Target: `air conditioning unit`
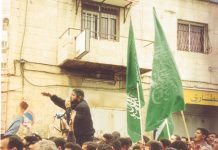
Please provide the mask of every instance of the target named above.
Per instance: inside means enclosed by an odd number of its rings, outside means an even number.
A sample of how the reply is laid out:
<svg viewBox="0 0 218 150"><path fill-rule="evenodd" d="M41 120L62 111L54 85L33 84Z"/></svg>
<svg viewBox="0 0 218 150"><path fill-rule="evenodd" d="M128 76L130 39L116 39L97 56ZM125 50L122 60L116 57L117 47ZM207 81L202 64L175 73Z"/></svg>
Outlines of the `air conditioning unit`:
<svg viewBox="0 0 218 150"><path fill-rule="evenodd" d="M86 29L84 30L77 36L76 37L76 53L75 58L79 59L83 57L85 55L90 51L90 30Z"/></svg>

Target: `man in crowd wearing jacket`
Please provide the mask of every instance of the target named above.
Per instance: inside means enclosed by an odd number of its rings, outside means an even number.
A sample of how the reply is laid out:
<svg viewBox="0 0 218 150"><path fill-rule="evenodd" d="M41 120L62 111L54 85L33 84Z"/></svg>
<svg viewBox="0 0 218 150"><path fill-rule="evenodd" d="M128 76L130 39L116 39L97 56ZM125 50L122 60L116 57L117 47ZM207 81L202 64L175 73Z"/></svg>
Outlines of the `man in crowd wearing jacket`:
<svg viewBox="0 0 218 150"><path fill-rule="evenodd" d="M80 89L73 89L72 93L70 97L70 107L68 107L69 101L61 99L61 98L48 92L42 92L42 95L45 96L50 97L54 104L66 110L67 115L68 117L69 109L71 113L70 117L71 118L67 117L67 121L70 125L70 127L74 133L76 139L76 143L80 144L81 146L84 142L88 141L92 141L93 140L95 131L93 127L93 123L92 121L90 109L87 103L84 99L84 92Z"/></svg>

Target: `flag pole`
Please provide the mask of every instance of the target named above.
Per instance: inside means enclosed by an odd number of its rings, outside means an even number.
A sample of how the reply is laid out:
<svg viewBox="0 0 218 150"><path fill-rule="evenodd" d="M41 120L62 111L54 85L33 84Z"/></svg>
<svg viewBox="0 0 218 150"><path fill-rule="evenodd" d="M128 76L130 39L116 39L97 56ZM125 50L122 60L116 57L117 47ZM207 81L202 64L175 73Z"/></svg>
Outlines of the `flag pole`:
<svg viewBox="0 0 218 150"><path fill-rule="evenodd" d="M139 86L139 81L137 81L137 92L139 104L139 109L140 123L141 137L142 143L144 143L143 136L142 130L143 132L142 127L142 118L141 113L142 115L141 110L141 103L140 99Z"/></svg>
<svg viewBox="0 0 218 150"><path fill-rule="evenodd" d="M167 118L166 117L165 122L167 127L168 139L170 139L170 134L168 122Z"/></svg>
<svg viewBox="0 0 218 150"><path fill-rule="evenodd" d="M185 112L181 111L182 118L184 123L185 129L187 136L189 143L190 141L190 137L187 126L184 115L184 113Z"/></svg>

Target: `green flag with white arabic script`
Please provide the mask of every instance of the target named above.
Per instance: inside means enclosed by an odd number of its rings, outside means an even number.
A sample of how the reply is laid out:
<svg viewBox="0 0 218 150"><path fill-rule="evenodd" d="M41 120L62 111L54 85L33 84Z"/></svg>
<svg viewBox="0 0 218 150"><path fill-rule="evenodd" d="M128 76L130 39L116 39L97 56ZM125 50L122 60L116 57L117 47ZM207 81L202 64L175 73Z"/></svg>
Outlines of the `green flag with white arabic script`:
<svg viewBox="0 0 218 150"><path fill-rule="evenodd" d="M179 111L184 110L185 104L184 105L183 90L181 80L178 72L172 55L160 23L156 15L156 13L154 9L153 11L154 17L155 31L154 54L153 58L152 71L152 80L148 106L146 120L146 131L150 131L155 129L159 127L166 118L168 118L171 113Z"/></svg>
<svg viewBox="0 0 218 150"><path fill-rule="evenodd" d="M127 102L127 123L128 133L134 143L141 139L141 132L140 119L141 119L140 112L140 108L145 105L144 104L144 100L142 86L140 76L140 71L138 65L137 55L136 52L134 34L132 24L131 20L130 22L129 31L128 42L127 61L126 81Z"/></svg>

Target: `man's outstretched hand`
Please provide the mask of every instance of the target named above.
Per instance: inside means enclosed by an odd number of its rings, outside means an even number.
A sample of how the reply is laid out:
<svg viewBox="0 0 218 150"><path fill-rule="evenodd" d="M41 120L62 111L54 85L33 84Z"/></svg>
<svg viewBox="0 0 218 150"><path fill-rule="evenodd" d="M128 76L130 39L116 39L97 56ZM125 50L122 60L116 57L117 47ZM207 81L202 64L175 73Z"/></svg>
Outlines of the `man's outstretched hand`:
<svg viewBox="0 0 218 150"><path fill-rule="evenodd" d="M51 97L53 95L51 93L47 92L42 92L40 93L44 96Z"/></svg>

